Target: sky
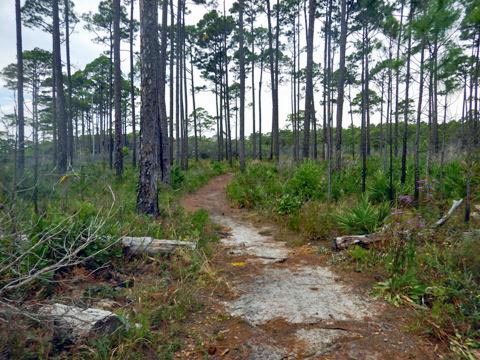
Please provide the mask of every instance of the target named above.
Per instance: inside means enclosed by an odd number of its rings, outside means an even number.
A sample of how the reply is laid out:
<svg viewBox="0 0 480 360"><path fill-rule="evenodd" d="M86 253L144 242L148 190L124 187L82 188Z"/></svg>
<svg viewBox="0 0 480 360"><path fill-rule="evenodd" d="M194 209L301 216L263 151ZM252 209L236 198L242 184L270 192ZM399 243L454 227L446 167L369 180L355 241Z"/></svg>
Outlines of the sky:
<svg viewBox="0 0 480 360"><path fill-rule="evenodd" d="M94 34L84 29L85 22L81 21L76 26L75 30L71 37L71 52L72 72L82 68L106 50L105 46L94 42ZM16 61L15 11L13 0L0 0L0 36L1 42L0 61L0 69ZM33 30L23 26L23 49L28 50L38 47L51 50L51 35L37 29ZM285 126L287 115L291 113L291 102L290 85L288 81L279 87L279 102L280 128ZM269 75L266 71L264 77L266 84L262 93L263 123L263 129L268 132L271 127L271 98L269 84ZM4 88L4 83L0 79L0 116L13 112L14 100L12 91ZM212 93L205 91L196 96L197 107L204 107L212 116L215 112L215 99ZM76 14L80 15L90 11L95 12L101 0L74 0ZM190 12L185 21L189 24L194 24L209 10L203 6L189 5ZM320 26L317 20L315 32L315 43L314 62L323 62L322 46L323 40L319 33ZM459 94L450 98L450 104L448 112L449 116L458 116L461 108ZM122 47L122 69L125 75L129 73L129 61L128 42L123 42ZM252 115L251 108L249 105L246 110L246 134L250 134L252 130ZM317 91L315 99L318 121L321 121L322 110L319 104L321 93ZM195 85L199 86L205 83L196 72ZM251 91L247 88L246 97L247 105L251 103ZM350 118L349 114L344 112L345 126L349 126ZM372 123L379 123L379 113L372 115ZM413 58L412 70L414 71L418 64L418 59ZM136 17L138 21L139 10L137 1L135 5ZM354 116L354 124L359 125L360 121L359 116ZM226 0L226 6L228 10L234 0ZM260 18L260 24L266 26L266 19ZM410 89L411 96L415 97L416 89ZM250 76L245 80L248 87L251 83ZM359 91L353 88L352 95L354 96ZM348 111L348 100L346 102L344 111ZM136 51L139 51L139 40L136 44ZM259 77L259 70L257 70L256 76L257 82ZM26 105L28 113L28 99L26 99ZM414 84L419 80L414 78ZM304 46L305 39L301 38ZM65 60L64 53L61 60ZM335 68L339 65L334 63ZM351 42L348 47L352 47Z"/></svg>

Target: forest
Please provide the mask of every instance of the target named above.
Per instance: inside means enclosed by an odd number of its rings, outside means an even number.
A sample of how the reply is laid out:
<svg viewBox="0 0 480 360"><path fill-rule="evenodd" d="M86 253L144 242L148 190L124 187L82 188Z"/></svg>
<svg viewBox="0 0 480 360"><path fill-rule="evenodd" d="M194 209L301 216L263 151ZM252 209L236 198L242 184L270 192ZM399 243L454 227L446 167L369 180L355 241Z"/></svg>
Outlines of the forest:
<svg viewBox="0 0 480 360"><path fill-rule="evenodd" d="M0 358L11 359L418 359L480 359L480 1L470 0L4 0L0 5L0 26L3 51L0 57Z"/></svg>

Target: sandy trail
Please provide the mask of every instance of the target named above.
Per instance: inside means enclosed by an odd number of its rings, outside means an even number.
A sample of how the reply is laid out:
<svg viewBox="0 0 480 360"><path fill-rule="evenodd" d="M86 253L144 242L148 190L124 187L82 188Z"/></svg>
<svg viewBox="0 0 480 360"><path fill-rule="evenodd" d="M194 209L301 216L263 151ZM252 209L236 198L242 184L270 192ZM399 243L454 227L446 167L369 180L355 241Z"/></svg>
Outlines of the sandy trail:
<svg viewBox="0 0 480 360"><path fill-rule="evenodd" d="M291 249L286 243L276 240L276 230L273 224L259 228L245 218L246 210L231 209L226 199L225 188L232 176L228 174L213 179L203 188L182 200L182 205L191 211L203 208L209 212L214 222L225 227L225 234L217 250L222 254L215 265L233 288L234 296L228 297L217 291L211 295L214 311L227 313L231 316L228 320L206 321L197 321L197 331L223 335L212 340L209 358L244 359L430 359L437 358L434 347L420 337L404 330L404 319L400 311L373 299L365 290L362 282L347 273L335 273L312 247Z"/></svg>

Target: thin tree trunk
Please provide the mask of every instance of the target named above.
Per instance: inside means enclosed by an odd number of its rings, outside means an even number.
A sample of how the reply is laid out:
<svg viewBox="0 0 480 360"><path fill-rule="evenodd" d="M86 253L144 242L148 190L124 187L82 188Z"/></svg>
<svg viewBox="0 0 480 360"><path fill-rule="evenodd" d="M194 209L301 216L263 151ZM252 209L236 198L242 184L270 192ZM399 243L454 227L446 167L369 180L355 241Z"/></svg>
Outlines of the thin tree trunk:
<svg viewBox="0 0 480 360"><path fill-rule="evenodd" d="M399 125L399 96L400 74L400 70L401 69L397 68L396 73L396 78L395 82L396 86L395 103L395 122L394 145L394 149L395 157L398 157L398 145L399 129L398 131ZM406 0L402 0L401 4L400 23L397 44L396 61L398 62L400 59L400 54L402 39L403 24L404 2Z"/></svg>
<svg viewBox="0 0 480 360"><path fill-rule="evenodd" d="M244 0L239 0L239 56L240 78L240 152L239 156L240 166L241 171L245 171L245 65L244 42L244 21L243 17L244 13Z"/></svg>
<svg viewBox="0 0 480 360"><path fill-rule="evenodd" d="M361 109L362 113L361 118L361 148L362 166L361 183L362 193L365 193L366 189L366 180L367 164L366 159L367 155L366 142L366 98L365 73L365 52L362 55L362 71L361 75L362 89L362 94ZM366 39L366 30L364 25L363 32L363 36L362 41L363 47L365 47Z"/></svg>
<svg viewBox="0 0 480 360"><path fill-rule="evenodd" d="M63 175L67 170L67 160L68 156L67 151L67 125L65 107L65 102L63 86L63 79L60 42L61 44L59 21L59 9L58 0L52 0L53 8L53 43L55 80L56 88L56 114L58 126L58 147L59 151L57 163L58 171Z"/></svg>
<svg viewBox="0 0 480 360"><path fill-rule="evenodd" d="M71 0L64 0L65 12L65 35L66 57L67 74L68 92L68 111L66 112L67 120L67 127L68 137L67 141L68 151L68 156L69 166L73 165L74 153L74 140L73 131L72 92L71 72L70 49L70 26L69 15L70 17L69 2Z"/></svg>
<svg viewBox="0 0 480 360"><path fill-rule="evenodd" d="M17 178L22 178L24 173L25 162L24 118L24 87L23 48L21 10L20 0L15 0L16 22L16 39L17 61L17 131L18 135L17 146L17 167ZM58 1L57 3L57 18L58 16Z"/></svg>
<svg viewBox="0 0 480 360"><path fill-rule="evenodd" d="M404 117L403 141L402 152L402 157L401 180L401 184L404 185L406 181L407 150L408 132L409 101L410 69L411 52L412 42L412 32L409 28L408 40L407 55L406 81L405 94ZM409 24L411 24L413 18L414 8L414 4L412 0L410 6L410 10L408 20Z"/></svg>
<svg viewBox="0 0 480 360"><path fill-rule="evenodd" d="M340 170L342 166L341 161L342 136L344 93L345 71L346 42L347 33L346 8L346 0L341 0L341 9L340 14L341 20L340 48L340 52L337 95L337 102L336 125L336 169Z"/></svg>
<svg viewBox="0 0 480 360"><path fill-rule="evenodd" d="M420 164L419 160L420 142L420 135L421 117L423 94L423 89L424 81L423 77L424 73L424 41L422 38L421 47L420 72L419 87L419 96L417 112L416 128L415 145L415 152L414 156L415 158L414 181L414 201L417 207L419 204L419 196Z"/></svg>
<svg viewBox="0 0 480 360"><path fill-rule="evenodd" d="M130 32L129 36L130 48L130 93L132 130L132 163L133 167L137 167L137 146L136 123L136 118L135 95L134 58L133 42L134 32L134 4L135 0L130 0Z"/></svg>
<svg viewBox="0 0 480 360"><path fill-rule="evenodd" d="M113 0L113 9L114 17L113 15L114 39L114 96L115 118L115 171L117 177L121 177L123 173L122 135L121 99L122 83L121 69L120 46L120 0Z"/></svg>
<svg viewBox="0 0 480 360"><path fill-rule="evenodd" d="M183 148L182 155L183 153L182 162L182 167L185 171L188 169L189 149L189 141L188 137L189 133L189 122L188 99L187 71L187 66L186 45L185 22L185 10L186 0L184 0L182 4L183 5L182 14L182 53L183 75L183 81L184 107L184 125Z"/></svg>
<svg viewBox="0 0 480 360"><path fill-rule="evenodd" d="M251 72L252 77L251 81L252 89L252 144L252 158L255 159L257 158L257 149L256 126L256 107L255 84L255 47L254 24L254 17L252 13L251 20L251 36L252 40L251 49L252 62L251 67L252 67Z"/></svg>
<svg viewBox="0 0 480 360"><path fill-rule="evenodd" d="M261 161L263 157L262 146L262 93L263 77L264 63L264 59L262 55L260 62L260 73L259 86L258 95L259 117L259 129L258 133L259 149L259 158Z"/></svg>
<svg viewBox="0 0 480 360"><path fill-rule="evenodd" d="M279 68L280 46L279 42L280 30L280 5L279 0L277 0L276 20L275 51L275 87L273 107L274 115L273 138L272 149L273 147L273 155L276 161L279 162L280 153L279 130L279 100L278 96L279 92Z"/></svg>
<svg viewBox="0 0 480 360"><path fill-rule="evenodd" d="M308 160L310 153L310 125L313 120L314 122L313 97L313 52L314 26L316 6L316 0L309 0L308 24L307 49L306 83L305 96L305 112L304 125L303 158Z"/></svg>
<svg viewBox="0 0 480 360"><path fill-rule="evenodd" d="M159 132L159 155L158 159L161 168L162 182L166 184L170 184L170 152L168 128L168 122L166 106L166 77L167 55L167 46L168 28L167 24L168 16L168 0L162 0L162 16L160 53L159 86L159 126L158 124Z"/></svg>
<svg viewBox="0 0 480 360"><path fill-rule="evenodd" d="M174 74L175 52L175 18L174 11L173 0L170 0L170 61L169 66L170 84L169 113L169 137L170 135L169 144L169 150L170 164L173 165L174 157L174 99L175 95L174 90Z"/></svg>
<svg viewBox="0 0 480 360"><path fill-rule="evenodd" d="M270 157L273 158L275 137L275 125L277 121L278 112L276 112L276 96L275 92L276 92L275 88L276 84L275 69L274 61L273 44L273 37L271 15L270 0L267 0L267 10L268 32L268 38L269 58L270 66L271 84L272 106L272 132L271 136L272 140Z"/></svg>
<svg viewBox="0 0 480 360"><path fill-rule="evenodd" d="M181 84L180 77L180 62L181 44L180 40L181 22L181 0L178 0L177 5L177 13L176 36L176 68L175 91L175 129L176 137L175 135L176 147L176 155L175 159L178 166L180 164L181 156L181 150L180 127L180 93L181 95L180 88Z"/></svg>
<svg viewBox="0 0 480 360"><path fill-rule="evenodd" d="M194 69L193 62L192 47L190 47L190 53L191 75L191 82L192 102L193 110L194 132L194 145L195 159L198 163L199 160L198 143L198 129L196 107L195 87L194 82Z"/></svg>

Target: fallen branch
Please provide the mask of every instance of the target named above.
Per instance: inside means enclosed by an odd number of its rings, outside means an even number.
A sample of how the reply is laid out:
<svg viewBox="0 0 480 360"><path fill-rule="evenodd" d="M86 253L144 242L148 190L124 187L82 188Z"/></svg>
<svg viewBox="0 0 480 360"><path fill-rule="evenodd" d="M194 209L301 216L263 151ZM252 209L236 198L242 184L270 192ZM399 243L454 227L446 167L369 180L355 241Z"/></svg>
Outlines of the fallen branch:
<svg viewBox="0 0 480 360"><path fill-rule="evenodd" d="M463 202L463 199L459 199L461 200L454 200L452 207L449 210L443 217L434 224L433 228L436 228L441 226L446 223L451 216L456 210Z"/></svg>
<svg viewBox="0 0 480 360"><path fill-rule="evenodd" d="M123 247L128 249L128 251L134 254L148 254L152 255L157 254L169 254L180 248L192 250L196 249L197 244L194 242L183 241L173 240L158 240L151 237L122 237L122 243Z"/></svg>
<svg viewBox="0 0 480 360"><path fill-rule="evenodd" d="M54 329L58 334L71 340L77 342L96 336L106 336L110 335L122 326L122 322L118 316L109 311L94 308L82 309L74 306L70 306L56 303L51 305L46 305L40 308L39 312L42 317L52 321L54 325Z"/></svg>
<svg viewBox="0 0 480 360"><path fill-rule="evenodd" d="M356 245L366 247L370 244L379 240L380 238L378 237L379 233L372 233L374 234L360 235L350 235L338 237L333 241L333 248L336 250L342 250L346 249L351 246ZM460 207L463 202L463 198L459 200L454 200L453 204L447 213L431 227L434 229L441 226L446 223L455 211ZM384 225L383 231L386 227Z"/></svg>
<svg viewBox="0 0 480 360"><path fill-rule="evenodd" d="M374 242L380 239L376 236L379 234L375 233L374 234L362 235L351 235L336 237L333 243L334 250L343 250L351 246L357 245L365 247Z"/></svg>

